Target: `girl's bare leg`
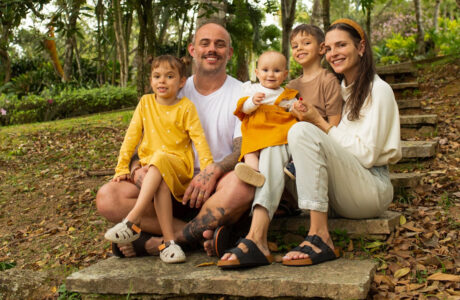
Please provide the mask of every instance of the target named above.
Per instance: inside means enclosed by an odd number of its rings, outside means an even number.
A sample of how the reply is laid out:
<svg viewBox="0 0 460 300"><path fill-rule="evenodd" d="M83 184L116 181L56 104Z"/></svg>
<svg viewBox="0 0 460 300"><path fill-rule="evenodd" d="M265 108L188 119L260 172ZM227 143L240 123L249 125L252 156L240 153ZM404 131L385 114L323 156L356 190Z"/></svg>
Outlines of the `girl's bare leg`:
<svg viewBox="0 0 460 300"><path fill-rule="evenodd" d="M164 241L174 240L173 214L171 194L169 188L163 180L160 185L155 194L154 204L157 215L162 232Z"/></svg>
<svg viewBox="0 0 460 300"><path fill-rule="evenodd" d="M146 175L142 183L141 189L136 203L133 208L125 218L135 224L139 224L141 220L141 217L149 207L163 179L158 169L154 166L150 166ZM161 225L161 219L160 222Z"/></svg>

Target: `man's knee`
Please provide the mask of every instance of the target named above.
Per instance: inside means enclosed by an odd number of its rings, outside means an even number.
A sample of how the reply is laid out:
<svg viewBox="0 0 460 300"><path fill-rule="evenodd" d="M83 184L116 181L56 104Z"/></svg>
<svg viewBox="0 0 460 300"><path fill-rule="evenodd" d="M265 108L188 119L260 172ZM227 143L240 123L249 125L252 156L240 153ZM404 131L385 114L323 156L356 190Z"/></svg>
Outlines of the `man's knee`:
<svg viewBox="0 0 460 300"><path fill-rule="evenodd" d="M254 197L255 188L244 183L236 176L234 172L229 172L225 177L221 179L217 188L218 189L217 193L219 193L220 197L218 197L219 204L223 206L227 212L231 213L241 211L239 212L243 212L247 210L250 206Z"/></svg>
<svg viewBox="0 0 460 300"><path fill-rule="evenodd" d="M98 191L96 197L96 206L98 213L108 219L109 221L116 222L120 221L114 215L114 208L117 207L115 201L116 203L117 194L113 182L109 182L102 186Z"/></svg>

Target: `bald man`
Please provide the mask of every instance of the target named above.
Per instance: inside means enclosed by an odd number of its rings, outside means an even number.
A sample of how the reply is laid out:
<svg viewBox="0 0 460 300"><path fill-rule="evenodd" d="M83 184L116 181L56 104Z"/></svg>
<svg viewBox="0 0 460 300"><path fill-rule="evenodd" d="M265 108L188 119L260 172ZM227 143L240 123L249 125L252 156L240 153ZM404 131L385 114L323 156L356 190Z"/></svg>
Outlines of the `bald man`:
<svg viewBox="0 0 460 300"><path fill-rule="evenodd" d="M195 74L190 77L178 97L185 96L194 102L215 162L199 172L199 163L195 158L195 168L196 174L185 193L182 204L174 203L174 226L176 243L188 244L204 240L204 248L208 255L214 254L211 240L215 229L221 225L235 223L249 208L254 195L254 188L240 181L232 171L240 154L241 140L240 121L233 115L240 93L242 83L226 73L226 66L233 53L230 36L224 27L215 23L207 23L198 28L188 50L194 60ZM141 168L135 160L131 168L132 181L110 182L101 187L97 194L96 201L98 212L112 222L121 222L135 204L146 168ZM158 255L158 246L162 243L161 231L152 203L142 218L140 225L144 233L139 240L132 243L114 245L113 250L127 257L139 255ZM184 214L189 217L194 216L189 222L183 221ZM158 236L147 235L147 233L154 234Z"/></svg>

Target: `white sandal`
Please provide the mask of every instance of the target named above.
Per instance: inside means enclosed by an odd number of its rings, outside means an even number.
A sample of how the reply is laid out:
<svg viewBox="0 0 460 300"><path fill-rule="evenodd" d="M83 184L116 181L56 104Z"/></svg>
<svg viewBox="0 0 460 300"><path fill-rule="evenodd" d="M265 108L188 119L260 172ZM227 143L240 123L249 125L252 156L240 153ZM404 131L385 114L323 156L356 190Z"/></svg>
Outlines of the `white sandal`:
<svg viewBox="0 0 460 300"><path fill-rule="evenodd" d="M114 243L129 243L138 239L140 235L141 230L139 226L131 222L124 218L123 221L117 224L106 232L104 237L108 240Z"/></svg>
<svg viewBox="0 0 460 300"><path fill-rule="evenodd" d="M186 258L185 254L179 245L178 245L172 240L168 242L166 242L161 244L158 248L160 251L160 258L163 262L168 263L178 263L185 262Z"/></svg>

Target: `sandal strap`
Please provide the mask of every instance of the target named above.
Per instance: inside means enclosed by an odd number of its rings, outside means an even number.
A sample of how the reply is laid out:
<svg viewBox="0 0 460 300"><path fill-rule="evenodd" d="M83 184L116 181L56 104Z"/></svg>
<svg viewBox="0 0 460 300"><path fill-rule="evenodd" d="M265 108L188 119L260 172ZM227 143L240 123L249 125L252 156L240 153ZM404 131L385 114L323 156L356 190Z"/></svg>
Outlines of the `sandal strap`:
<svg viewBox="0 0 460 300"><path fill-rule="evenodd" d="M239 243L243 243L248 248L248 252L243 252L243 250L237 247L231 249L225 252L227 253L231 253L236 255L241 265L242 264L264 263L265 264L270 263L267 259L267 258L259 249L255 243L248 239L242 238L244 239L240 239Z"/></svg>
<svg viewBox="0 0 460 300"><path fill-rule="evenodd" d="M314 253L310 255L309 253L310 258L314 264L320 263L324 261L331 260L337 258L335 254L332 250L319 236L315 235L313 235L310 240L311 245L312 244L321 250L321 252L317 253L313 251Z"/></svg>
<svg viewBox="0 0 460 300"><path fill-rule="evenodd" d="M124 221L128 228L130 229L137 234L139 234L141 232L141 228L137 225L133 223L128 220L126 220Z"/></svg>

